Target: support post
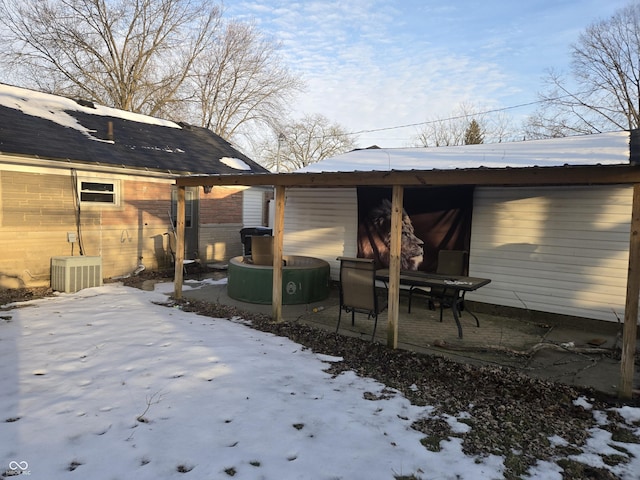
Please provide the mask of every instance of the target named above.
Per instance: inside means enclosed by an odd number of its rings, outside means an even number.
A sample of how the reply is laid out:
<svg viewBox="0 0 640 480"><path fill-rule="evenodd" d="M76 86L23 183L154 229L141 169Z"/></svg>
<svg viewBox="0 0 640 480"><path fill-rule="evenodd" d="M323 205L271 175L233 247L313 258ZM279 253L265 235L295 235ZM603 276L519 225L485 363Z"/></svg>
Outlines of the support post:
<svg viewBox="0 0 640 480"><path fill-rule="evenodd" d="M640 184L634 184L629 251L629 260L626 297L623 332L621 366L621 376L619 390L619 397L628 399L632 397L637 330L639 297L640 293Z"/></svg>
<svg viewBox="0 0 640 480"><path fill-rule="evenodd" d="M282 322L282 299L283 257L284 212L286 190L284 186L276 186L275 199L273 253L273 273L272 308L272 320L278 322Z"/></svg>
<svg viewBox="0 0 640 480"><path fill-rule="evenodd" d="M182 299L182 290L184 266L185 234L185 214L186 210L185 197L186 187L180 185L177 189L177 201L176 224L176 243L174 281L174 299Z"/></svg>
<svg viewBox="0 0 640 480"><path fill-rule="evenodd" d="M391 348L396 349L398 345L398 330L400 279L402 228L403 198L403 187L399 185L394 185L392 191L392 202L391 233L389 268L388 303L388 316L387 345Z"/></svg>

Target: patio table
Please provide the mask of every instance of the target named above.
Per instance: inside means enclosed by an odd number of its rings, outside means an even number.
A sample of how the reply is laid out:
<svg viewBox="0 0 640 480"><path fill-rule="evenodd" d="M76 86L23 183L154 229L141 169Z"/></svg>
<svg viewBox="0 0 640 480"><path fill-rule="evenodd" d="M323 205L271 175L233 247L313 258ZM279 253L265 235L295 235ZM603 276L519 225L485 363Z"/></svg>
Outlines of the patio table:
<svg viewBox="0 0 640 480"><path fill-rule="evenodd" d="M459 339L463 339L463 334L461 324L459 319L460 313L458 307L458 299L461 292L474 291L490 283L491 279L473 277L437 274L418 271L412 271L402 270L400 273L400 284L410 286L426 287L443 289L443 296L452 297L457 301L453 301L451 306L454 318L457 326ZM386 286L389 279L389 273L388 269L380 269L376 271L376 279L383 281Z"/></svg>

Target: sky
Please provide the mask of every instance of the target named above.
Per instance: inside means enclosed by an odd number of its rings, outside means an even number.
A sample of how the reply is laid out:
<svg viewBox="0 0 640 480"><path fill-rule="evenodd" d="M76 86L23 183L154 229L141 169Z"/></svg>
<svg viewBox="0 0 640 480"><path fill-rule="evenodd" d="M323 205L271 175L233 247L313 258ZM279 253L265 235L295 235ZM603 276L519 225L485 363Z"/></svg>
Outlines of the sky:
<svg viewBox="0 0 640 480"><path fill-rule="evenodd" d="M0 327L0 477L21 474L33 480L83 478L95 480L196 478L273 479L349 479L388 480L400 475L437 480L503 479L503 457L475 457L462 453L461 438L453 437L440 441L440 452L428 451L419 441L425 436L410 427L415 420L436 415L432 405L414 406L399 392L349 371L334 376L324 371L340 358L317 354L287 339L252 329L243 318L215 319L164 306L173 290L172 282L157 284L154 292L125 287L118 283L21 303L19 308L1 311ZM622 480L635 480L640 469L640 444L616 442L604 428L607 413L593 408L585 396L572 401L592 414L598 425L589 431L586 446L575 449L572 458L590 465L609 469ZM531 479L562 480L560 466L545 460L528 471ZM640 423L640 408L625 406L614 409L632 429ZM452 431L462 433L471 428L465 421L470 412L462 412L457 416L444 416ZM618 454L628 452L631 462L608 467L602 456ZM185 290L215 282L211 281L187 284ZM566 440L556 436L549 441L568 447Z"/></svg>
<svg viewBox="0 0 640 480"><path fill-rule="evenodd" d="M319 113L340 124L349 132L380 131L361 133L357 136L358 146L402 147L411 145L419 127L393 128L447 117L463 103L481 111L508 108L507 113L517 125L533 111L534 106L511 108L537 101L537 92L544 90L543 78L548 69L567 73L570 65L570 46L591 23L611 17L619 9L629 4L628 0L542 0L520 1L496 0L399 0L395 1L373 0L327 1L303 0L231 0L224 3L227 15L254 23L265 33L281 44L280 54L293 73L300 75L307 85L307 90L294 101L293 117Z"/></svg>

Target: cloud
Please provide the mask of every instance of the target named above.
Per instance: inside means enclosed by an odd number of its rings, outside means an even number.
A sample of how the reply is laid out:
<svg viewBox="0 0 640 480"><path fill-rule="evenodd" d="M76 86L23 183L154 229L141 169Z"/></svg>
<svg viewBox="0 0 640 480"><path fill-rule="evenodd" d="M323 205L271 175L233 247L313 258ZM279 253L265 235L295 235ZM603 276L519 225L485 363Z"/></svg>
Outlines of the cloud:
<svg viewBox="0 0 640 480"><path fill-rule="evenodd" d="M587 25L594 16L604 11L613 12L616 6L603 6L595 0L586 0L591 12L576 0L537 3L533 5L490 0L481 4L471 0L452 2L408 0L394 3L378 0L284 2L276 0L256 0L237 3L229 9L231 14L251 18L282 43L282 55L292 71L306 81L308 88L294 102L293 116L319 113L353 131L380 128L419 122L448 115L463 103L499 108L535 101L546 68L568 63L568 38ZM397 146L406 146L415 132L401 129L383 137Z"/></svg>
<svg viewBox="0 0 640 480"><path fill-rule="evenodd" d="M429 8L412 5L403 11L385 2L360 1L346 2L301 2L286 3L262 1L243 2L235 9L260 18L260 23L282 42L282 52L288 65L306 81L308 89L295 100L294 116L312 113L320 113L354 131L425 121L429 117L450 111L462 101L490 102L492 93L505 87L507 80L497 64L476 59L456 52L441 41L440 33L416 30L416 19L410 19L411 11L428 19ZM402 132L404 145L415 132ZM270 10L266 9L269 4L276 5ZM428 23L432 24L438 20L431 18Z"/></svg>

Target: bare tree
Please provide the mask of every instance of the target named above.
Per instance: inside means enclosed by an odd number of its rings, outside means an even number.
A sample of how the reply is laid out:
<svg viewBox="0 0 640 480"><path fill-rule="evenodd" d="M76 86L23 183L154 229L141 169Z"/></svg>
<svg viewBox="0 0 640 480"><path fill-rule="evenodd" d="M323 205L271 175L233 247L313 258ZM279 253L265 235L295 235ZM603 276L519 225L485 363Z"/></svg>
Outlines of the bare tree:
<svg viewBox="0 0 640 480"><path fill-rule="evenodd" d="M82 96L116 108L153 115L177 99L177 92L191 71L194 60L209 47L221 20L221 10L209 0L56 0L52 1L30 0L0 0L0 21L4 26L2 39L6 49L3 60L24 73L25 79L44 91L61 94Z"/></svg>
<svg viewBox="0 0 640 480"><path fill-rule="evenodd" d="M429 120L425 122L414 138L414 144L421 147L465 145L465 137L471 122L475 122L477 130L482 137L484 143L497 143L513 139L511 119L503 112L497 110L483 111L471 104L463 103L447 117Z"/></svg>
<svg viewBox="0 0 640 480"><path fill-rule="evenodd" d="M89 99L102 104L130 111L186 121L203 126L230 140L243 128L254 130L256 123L273 127L272 118L283 118L289 97L302 89L302 84L287 71L276 54L278 45L262 36L253 25L233 21L223 22L221 8L209 0L0 0L0 23L4 24L4 45L11 45L1 57L5 65L21 72L21 81L46 92Z"/></svg>
<svg viewBox="0 0 640 480"><path fill-rule="evenodd" d="M272 140L264 141L261 147L261 164L272 171L290 172L294 171L327 158L341 154L354 149L357 139L348 134L344 128L336 123L331 123L324 115L317 114L305 116L299 120L280 128Z"/></svg>
<svg viewBox="0 0 640 480"><path fill-rule="evenodd" d="M484 127L483 131L484 139L484 143L499 143L518 140L519 135L514 126L512 117L503 111L499 110L495 110L488 113L483 113L479 114L479 118L482 120Z"/></svg>
<svg viewBox="0 0 640 480"><path fill-rule="evenodd" d="M530 118L527 125L527 136L536 138L553 137L579 133L594 133L610 130L636 129L640 124L640 31L640 4L634 2L614 13L613 17L595 22L586 29L572 46L571 78L576 86L570 87L566 77L552 70L547 76L548 88L540 97L545 102Z"/></svg>
<svg viewBox="0 0 640 480"><path fill-rule="evenodd" d="M464 137L464 123L459 121L459 118L455 117L451 118L440 118L427 121L417 134L415 139L417 145L426 147L437 146L435 147L461 145Z"/></svg>
<svg viewBox="0 0 640 480"><path fill-rule="evenodd" d="M248 124L274 127L273 119L282 118L289 99L304 86L301 81L292 76L282 64L277 55L278 45L263 37L252 24L231 22L226 26L212 48L196 61L190 87L194 89L191 97L198 123L225 138L232 138L240 128Z"/></svg>

